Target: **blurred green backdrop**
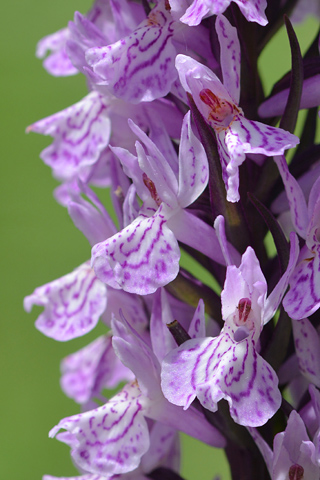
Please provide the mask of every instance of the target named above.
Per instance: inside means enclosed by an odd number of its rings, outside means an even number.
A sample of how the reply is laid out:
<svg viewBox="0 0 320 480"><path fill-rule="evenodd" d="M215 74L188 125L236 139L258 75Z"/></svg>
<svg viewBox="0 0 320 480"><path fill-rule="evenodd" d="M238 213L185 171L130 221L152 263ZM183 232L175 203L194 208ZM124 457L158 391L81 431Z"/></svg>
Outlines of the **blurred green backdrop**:
<svg viewBox="0 0 320 480"><path fill-rule="evenodd" d="M63 344L46 338L34 328L33 322L41 309L35 309L27 315L22 309L22 299L36 287L67 273L90 257L90 247L86 240L74 227L66 211L53 200L52 192L57 183L52 179L50 171L39 158L40 151L50 143L49 139L32 134L27 137L24 133L26 126L80 100L87 93L84 77L54 78L48 75L34 55L36 42L44 36L65 26L77 9L84 14L90 6L90 0L54 0L30 0L26 2L13 0L2 5L1 44L3 48L1 82L2 124L1 224L2 228L1 245L1 370L0 422L1 426L0 456L1 478L9 480L39 480L45 473L60 476L76 475L76 471L70 460L68 447L48 438L48 432L61 418L79 412L78 406L64 396L59 387L59 363L62 358L95 338L103 330L98 328L86 337ZM212 480L214 474L222 474L224 480L229 479L222 452L217 454L207 447L184 437L183 441L182 474L188 480ZM274 40L261 59L267 93L272 82L288 70L290 63L289 46L283 31ZM298 26L297 31L304 51L313 38L318 27L316 20L310 19L304 27Z"/></svg>

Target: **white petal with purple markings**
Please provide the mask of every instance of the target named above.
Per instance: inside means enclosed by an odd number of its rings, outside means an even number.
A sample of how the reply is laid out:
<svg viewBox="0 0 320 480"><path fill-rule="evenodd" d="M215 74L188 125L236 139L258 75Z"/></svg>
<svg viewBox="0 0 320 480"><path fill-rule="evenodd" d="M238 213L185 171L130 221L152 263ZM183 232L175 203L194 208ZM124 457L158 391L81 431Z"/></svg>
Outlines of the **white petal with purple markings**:
<svg viewBox="0 0 320 480"><path fill-rule="evenodd" d="M218 132L218 145L220 157L222 161L223 175L227 190L227 199L233 202L239 200L238 185L239 187L239 178L238 169L245 159L245 153L258 153L270 156L283 154L289 148L295 147L299 142L299 138L292 134L281 129L246 119L243 115L236 115L226 130Z"/></svg>
<svg viewBox="0 0 320 480"><path fill-rule="evenodd" d="M287 313L292 319L299 320L307 317L313 314L320 306L320 243L314 252L310 252L305 246L301 251L301 255L300 260L295 269L290 280L290 289L283 300L283 305Z"/></svg>
<svg viewBox="0 0 320 480"><path fill-rule="evenodd" d="M164 8L156 7L132 34L109 46L89 49L86 53L87 62L92 66L94 72L102 78L100 84L106 85L112 94L131 103L139 103L143 101L151 101L157 98L163 97L170 91L172 83L176 80L177 75L174 64L176 53L171 41L174 32L173 27L173 22Z"/></svg>
<svg viewBox="0 0 320 480"><path fill-rule="evenodd" d="M275 372L265 360L256 352L254 343L250 337L238 342L234 341L227 329L216 338L194 339L186 342L167 356L162 365L162 388L165 396L170 402L188 408L196 396L204 407L214 412L217 410L217 403L223 398L228 401L232 418L239 424L249 426L259 426L265 424L279 408L281 403L281 395L278 389L278 379Z"/></svg>
<svg viewBox="0 0 320 480"><path fill-rule="evenodd" d="M45 310L38 318L36 322L36 328L47 336L59 341L66 341L83 335L87 333L95 327L101 315L105 310L107 302L107 292L106 287L96 276L87 262L76 269L71 273L49 283L35 289L35 291L24 299L24 309L29 312L33 305L45 306Z"/></svg>
<svg viewBox="0 0 320 480"><path fill-rule="evenodd" d="M220 59L223 79L223 83L235 103L239 105L240 93L240 71L241 61L240 44L239 42L236 28L231 26L231 24L227 21L223 15L218 15L215 25L220 45Z"/></svg>
<svg viewBox="0 0 320 480"><path fill-rule="evenodd" d="M301 320L293 321L292 324L296 353L298 359L300 372L311 382L320 388L320 339L318 333L309 320L306 318Z"/></svg>
<svg viewBox="0 0 320 480"><path fill-rule="evenodd" d="M137 384L133 383L126 386L122 391L101 407L84 413L63 419L48 434L53 438L60 429L65 429L74 435L76 442L72 448L71 455L76 464L82 469L87 472L101 474L106 476L125 473L134 470L139 465L141 457L149 449L149 434L147 424L142 413L142 396Z"/></svg>
<svg viewBox="0 0 320 480"><path fill-rule="evenodd" d="M179 152L179 188L177 198L180 206L184 208L188 206L196 200L201 194L207 185L209 176L209 170L207 157L203 146L196 136L194 134L191 127L191 123L190 110L184 117L181 133L181 138Z"/></svg>
<svg viewBox="0 0 320 480"><path fill-rule="evenodd" d="M115 288L122 288L126 291L143 295L153 293L157 288L170 282L177 276L179 268L180 250L175 236L166 225L167 219L173 212L166 212L163 203L153 217L145 217L141 215L130 225L109 239L94 246L92 250L92 264L98 277L104 282Z"/></svg>
<svg viewBox="0 0 320 480"><path fill-rule="evenodd" d="M41 157L45 163L53 169L54 176L61 180L69 180L77 176L85 182L86 178L81 178L88 173L84 170L98 161L101 152L108 144L111 132L111 122L107 115L107 106L106 102L102 96L96 92L91 92L79 102L58 113L37 122L28 127L27 132L31 131L54 137L54 142L41 153Z"/></svg>

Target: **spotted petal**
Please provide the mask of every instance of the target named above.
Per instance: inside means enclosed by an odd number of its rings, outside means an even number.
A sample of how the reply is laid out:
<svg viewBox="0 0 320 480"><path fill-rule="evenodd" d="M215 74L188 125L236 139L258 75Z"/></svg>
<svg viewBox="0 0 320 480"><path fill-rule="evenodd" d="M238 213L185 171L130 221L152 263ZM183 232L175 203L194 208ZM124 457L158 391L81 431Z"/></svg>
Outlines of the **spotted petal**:
<svg viewBox="0 0 320 480"><path fill-rule="evenodd" d="M295 343L295 347L301 373L309 380L319 388L320 388L320 341L318 333L309 320L307 318L292 322L292 325Z"/></svg>
<svg viewBox="0 0 320 480"><path fill-rule="evenodd" d="M94 246L92 250L92 264L98 277L104 282L117 289L121 288L129 292L145 295L153 292L159 287L165 285L174 279L178 273L179 268L180 250L175 236L166 225L166 215L162 204L152 218L141 215L130 225L109 239Z"/></svg>
<svg viewBox="0 0 320 480"><path fill-rule="evenodd" d="M93 410L61 420L48 434L53 438L60 429L64 429L73 434L75 441L71 451L71 455L77 466L87 472L105 475L121 474L132 471L139 465L141 457L149 449L149 434L147 424L142 412L141 393L136 384L130 384L103 406Z"/></svg>
<svg viewBox="0 0 320 480"><path fill-rule="evenodd" d="M220 51L221 49L220 57L223 79L223 83L235 103L239 105L240 93L240 71L241 61L240 44L239 42L236 28L231 26L227 19L222 15L218 15L216 22L216 29L220 45Z"/></svg>
<svg viewBox="0 0 320 480"><path fill-rule="evenodd" d="M132 34L109 46L89 49L86 54L87 61L95 73L101 77L101 84L106 85L112 94L117 97L132 103L138 103L142 101L151 101L165 96L170 91L172 83L176 80L177 75L174 66L174 61L176 54L175 48L172 46L171 39L173 35L173 23L166 11L156 7Z"/></svg>
<svg viewBox="0 0 320 480"><path fill-rule="evenodd" d="M302 250L302 256L299 263L296 267L290 280L290 289L284 298L283 305L285 309L291 318L297 320L305 318L313 314L320 306L320 245L318 245L314 253L310 252L306 247Z"/></svg>
<svg viewBox="0 0 320 480"><path fill-rule="evenodd" d="M190 114L190 110L184 118L181 133L181 139L179 151L179 182L178 201L180 206L184 208L191 204L198 198L205 188L208 182L209 172L207 157L203 146L196 136L194 134L191 127Z"/></svg>
<svg viewBox="0 0 320 480"><path fill-rule="evenodd" d="M162 387L164 394L170 402L188 408L196 396L204 407L214 412L217 410L217 403L223 398L228 401L232 418L239 424L247 426L260 426L267 422L279 408L281 403L281 395L277 387L278 381L276 374L267 362L259 356L250 337L238 343L234 341L228 333L223 333L216 338L194 339L186 342L167 356L162 365Z"/></svg>
<svg viewBox="0 0 320 480"><path fill-rule="evenodd" d="M69 180L78 175L84 181L86 181L86 168L93 165L99 158L101 152L108 144L111 131L111 126L110 121L106 114L107 105L103 97L96 92L92 92L79 102L60 112L39 121L31 125L27 130L46 135L51 135L54 139L53 144L46 148L41 154L43 161L53 169L53 173L55 177L61 180Z"/></svg>
<svg viewBox="0 0 320 480"><path fill-rule="evenodd" d="M296 146L299 142L299 138L292 134L281 129L246 119L243 115L237 115L226 130L220 131L217 136L219 152L222 164L223 176L227 189L227 197L228 201L235 202L240 199L238 191L239 183L239 167L245 159L245 153L258 153L270 156L283 154L285 150Z"/></svg>
<svg viewBox="0 0 320 480"><path fill-rule="evenodd" d="M35 325L42 333L59 341L66 341L84 335L94 328L105 309L107 304L106 287L95 275L87 262L76 269L71 273L49 283L35 289L35 291L24 299L24 308L29 312L33 305L45 306L45 310L38 318Z"/></svg>

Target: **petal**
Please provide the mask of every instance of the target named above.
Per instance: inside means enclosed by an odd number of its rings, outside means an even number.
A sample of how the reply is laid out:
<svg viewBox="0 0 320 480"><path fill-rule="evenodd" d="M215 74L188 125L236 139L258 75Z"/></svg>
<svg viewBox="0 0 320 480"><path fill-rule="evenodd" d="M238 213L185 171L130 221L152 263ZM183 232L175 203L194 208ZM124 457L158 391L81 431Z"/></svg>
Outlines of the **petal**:
<svg viewBox="0 0 320 480"><path fill-rule="evenodd" d="M226 334L221 334L216 340L215 348L211 351L212 355L208 363L204 365L199 363L198 369L205 369L204 384L197 384L197 396L201 404L213 412L217 410L217 403L222 397L228 401L230 408L230 414L236 423L247 426L260 426L266 423L276 412L280 408L282 398L278 386L278 378L271 366L256 352L254 344L250 338L238 343L232 342L226 338Z"/></svg>
<svg viewBox="0 0 320 480"><path fill-rule="evenodd" d="M178 71L181 84L185 91L191 93L199 110L206 119L209 115L210 108L201 101L199 95L202 89L210 89L217 97L225 99L233 104L233 102L227 90L216 75L207 67L192 58L185 55L179 54L176 58L176 68Z"/></svg>
<svg viewBox="0 0 320 480"><path fill-rule="evenodd" d="M230 201L237 201L239 196L238 191L239 180L238 175L238 168L243 163L246 153L261 153L270 156L283 154L286 149L296 146L299 142L299 138L294 135L279 128L272 127L258 122L249 120L241 115L237 115L225 131L225 136L223 140L223 132L219 132L218 139L219 154L222 158L222 166L228 194L228 197L235 199Z"/></svg>
<svg viewBox="0 0 320 480"><path fill-rule="evenodd" d="M41 39L37 45L36 56L39 58L44 58L49 50L51 52L43 63L44 68L53 76L67 76L77 74L78 71L71 62L65 50L66 42L69 36L69 31L67 27L56 32Z"/></svg>
<svg viewBox="0 0 320 480"><path fill-rule="evenodd" d="M145 217L141 215L130 225L120 232L107 240L94 246L92 250L92 264L98 277L104 282L115 288L121 288L129 292L145 295L154 292L158 287L166 285L177 276L179 268L180 250L174 235L166 225L166 220L161 206L153 217Z"/></svg>
<svg viewBox="0 0 320 480"><path fill-rule="evenodd" d="M295 178L290 174L288 166L286 160L284 156L275 156L274 160L277 165L285 187L287 198L288 198L291 216L292 221L297 233L303 238L306 239L306 233L309 221L308 211L304 195L302 190L299 184Z"/></svg>
<svg viewBox="0 0 320 480"><path fill-rule="evenodd" d="M228 334L223 333L218 337L199 340L189 340L168 355L165 359L162 366L162 387L164 394L170 402L187 408L196 396L204 407L214 412L217 410L217 403L223 398L229 402L231 416L237 423L247 426L260 426L273 416L280 406L281 402L281 395L277 387L278 379L274 371L264 359L258 355L250 338L238 343L232 341Z"/></svg>
<svg viewBox="0 0 320 480"><path fill-rule="evenodd" d="M299 320L307 317L313 314L320 306L320 245L315 252L311 252L306 248L302 249L303 258L298 264L295 269L290 280L290 289L284 298L283 303L284 308L292 319Z"/></svg>
<svg viewBox="0 0 320 480"><path fill-rule="evenodd" d="M68 212L75 225L88 239L91 245L93 245L112 235L116 232L116 228L110 216L96 194L86 185L78 182L78 188L76 191L73 184L64 184L65 188L63 194L63 200L68 209ZM81 195L81 193L87 194L86 195L91 202L86 201Z"/></svg>
<svg viewBox="0 0 320 480"><path fill-rule="evenodd" d="M111 93L117 97L132 103L138 103L142 101L150 101L164 96L169 93L171 86L177 75L174 65L174 61L176 54L175 48L172 46L171 39L173 35L173 23L165 10L155 8L135 31L130 35L109 46L89 49L86 53L87 62L93 67L93 71L101 77L103 85L107 85Z"/></svg>
<svg viewBox="0 0 320 480"><path fill-rule="evenodd" d="M122 391L101 407L84 413L63 419L50 431L49 436L54 437L58 431L62 428L73 434L77 442L72 448L71 455L77 466L87 472L101 474L105 476L124 473L132 471L139 465L141 457L149 449L149 436L147 424L142 413L141 394L139 388L134 384L129 384Z"/></svg>
<svg viewBox="0 0 320 480"><path fill-rule="evenodd" d="M222 15L218 15L215 26L220 45L220 57L223 80L223 83L234 101L238 106L240 97L240 75L241 55L239 42L236 28L231 26L227 19Z"/></svg>
<svg viewBox="0 0 320 480"><path fill-rule="evenodd" d="M82 171L84 168L94 164L99 158L101 152L107 146L109 141L111 124L109 119L106 115L106 110L107 106L102 96L95 92L91 92L84 99L68 108L47 118L43 119L28 127L27 131L31 131L52 136L54 140L53 144L46 148L41 154L43 161L53 169L54 176L62 180L68 180L76 176L82 177Z"/></svg>
<svg viewBox="0 0 320 480"><path fill-rule="evenodd" d="M265 10L267 6L267 0L251 0L244 2L241 0L234 0L237 5L238 5L241 12L245 17L249 21L256 22L264 27L268 22L265 14Z"/></svg>
<svg viewBox="0 0 320 480"><path fill-rule="evenodd" d="M127 366L134 374L139 384L139 388L144 395L150 399L155 399L158 401L162 396L159 383L160 369L158 360L149 346L126 321L120 322L114 318L112 322L112 329L114 334L112 343L116 354L123 364Z"/></svg>
<svg viewBox="0 0 320 480"><path fill-rule="evenodd" d="M171 310L165 290L161 288L154 294L154 298L150 323L150 334L153 352L154 352L160 364L169 351L176 347L176 344L172 336L167 327L167 324L171 323L174 319Z"/></svg>
<svg viewBox="0 0 320 480"><path fill-rule="evenodd" d="M306 318L298 321L293 321L292 325L295 343L295 347L301 373L311 382L320 388L320 341L318 333L309 320Z"/></svg>
<svg viewBox="0 0 320 480"><path fill-rule="evenodd" d="M186 13L180 18L181 22L185 23L190 26L197 26L206 15L207 17L209 12L211 15L218 14L224 12L229 5L231 0L218 0L213 3L209 1L198 0L194 0L186 11Z"/></svg>
<svg viewBox="0 0 320 480"><path fill-rule="evenodd" d="M178 201L181 207L184 208L188 206L198 198L206 187L208 182L209 174L208 162L204 147L192 131L190 118L191 112L189 111L184 118L181 133L181 138L179 152L179 182Z"/></svg>
<svg viewBox="0 0 320 480"><path fill-rule="evenodd" d="M166 466L179 472L180 460L180 446L178 433L176 429L158 422L155 422L150 431L150 447L147 453L143 457L141 461L141 467L144 472L148 473L160 466Z"/></svg>
<svg viewBox="0 0 320 480"><path fill-rule="evenodd" d="M191 322L190 325L188 332L191 338L204 338L206 335L205 311L205 308L204 303L202 299L200 299Z"/></svg>
<svg viewBox="0 0 320 480"><path fill-rule="evenodd" d="M288 265L286 270L273 290L267 299L265 303L265 307L263 315L263 324L267 323L274 315L278 308L284 294L285 294L288 284L290 278L293 272L297 262L299 254L299 244L297 236L292 232L290 235L290 252Z"/></svg>
<svg viewBox="0 0 320 480"><path fill-rule="evenodd" d="M252 303L252 309L254 312L256 317L259 318L261 314L267 291L267 283L262 271L258 260L253 249L249 246L243 255L240 267L238 268L232 265L227 267L227 273L224 288L221 294L222 312L222 316L225 320L237 310L240 298L249 298Z"/></svg>
<svg viewBox="0 0 320 480"><path fill-rule="evenodd" d="M142 299L140 296L128 293L122 290L117 290L112 288L108 288L108 302L107 307L103 315L103 319L107 325L111 326L111 320L113 315L118 316L120 308L124 316L132 327L139 332L144 332L149 323L149 315L146 309L145 304L146 298Z"/></svg>
<svg viewBox="0 0 320 480"><path fill-rule="evenodd" d="M24 309L29 312L33 305L45 306L45 310L38 318L36 322L36 328L47 336L59 341L66 341L84 335L93 329L96 325L107 304L107 292L106 287L95 275L93 271L87 263L85 263L67 275L35 289L35 291L24 299Z"/></svg>
<svg viewBox="0 0 320 480"><path fill-rule="evenodd" d="M62 389L69 397L74 399L77 403L86 403L94 396L98 396L103 388L113 389L122 381L133 381L133 376L130 370L123 366L113 351L111 337L102 336L92 342L77 352L70 355L63 359L61 366L62 375L61 380L61 385Z"/></svg>
<svg viewBox="0 0 320 480"><path fill-rule="evenodd" d="M196 397L196 391L197 385L203 383L205 376L205 369L198 369L197 367L200 362L205 365L210 357L212 352L213 345L215 344L216 339L212 338L204 338L200 339L196 338L187 341L177 348L171 351L165 358L162 363L161 378L161 386L164 396L168 399L170 403L188 408Z"/></svg>

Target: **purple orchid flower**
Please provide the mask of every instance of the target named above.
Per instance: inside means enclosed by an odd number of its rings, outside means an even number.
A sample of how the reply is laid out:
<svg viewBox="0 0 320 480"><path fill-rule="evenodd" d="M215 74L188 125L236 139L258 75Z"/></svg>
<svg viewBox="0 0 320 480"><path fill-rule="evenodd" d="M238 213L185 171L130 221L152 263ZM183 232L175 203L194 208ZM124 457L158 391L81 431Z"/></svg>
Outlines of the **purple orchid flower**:
<svg viewBox="0 0 320 480"><path fill-rule="evenodd" d="M218 337L197 338L189 340L168 354L162 364L162 389L165 396L172 403L188 408L196 396L204 407L214 412L217 410L217 403L223 398L228 401L232 418L239 424L247 426L262 426L279 408L281 401L277 375L271 367L258 353L258 340L263 327L273 316L287 287L288 279L295 265L298 254L297 238L292 235L289 267L267 299L267 284L253 250L250 246L243 255L240 267L228 266L224 288L221 295L222 307L222 316L226 324Z"/></svg>
<svg viewBox="0 0 320 480"><path fill-rule="evenodd" d="M238 105L240 96L240 47L236 29L220 14L216 21L216 27L221 49L221 63L223 84L212 71L192 58L179 54L176 59L176 65L181 83L185 91L191 94L200 112L216 132L219 153L222 165L223 178L226 186L228 201L235 202L239 200L239 167L244 161L247 154L263 154L267 156L277 155L292 147L296 146L300 141L297 137L279 128L272 127L258 122L246 119L242 110Z"/></svg>
<svg viewBox="0 0 320 480"><path fill-rule="evenodd" d="M212 15L222 14L229 6L232 0L193 0L192 2L185 0L184 1L178 0L170 0L170 4L174 18L180 19L180 21L190 26L198 25L202 19ZM248 21L259 23L261 25L267 25L268 21L265 15L265 10L267 6L267 0L249 0L245 2L242 0L233 0L238 6L242 13Z"/></svg>
<svg viewBox="0 0 320 480"><path fill-rule="evenodd" d="M213 68L218 66L213 56L203 56L203 52L210 48L209 36L207 30L200 26L191 33L186 26L173 20L168 3L162 0L158 2L146 18L133 30L122 36L115 42L106 42L103 46L99 40L90 49L87 41L82 49L85 53L85 60L88 66L82 67L94 88L102 93L106 92L133 104L148 102L165 96L171 91L185 100L185 95L180 95L177 74L174 63L177 53L188 52L193 56L204 61Z"/></svg>
<svg viewBox="0 0 320 480"><path fill-rule="evenodd" d="M52 136L55 141L40 154L43 161L52 168L53 174L56 178L65 182L77 179L85 183L92 183L99 186L109 186L112 182L112 173L113 153L107 148L110 142L115 145L120 145L133 153L136 138L132 131L129 127L127 121L129 117L145 130L149 129L150 119L155 113L161 118L168 118L166 125L169 134L174 138L179 137L182 120L182 115L173 103L164 99L145 105L131 105L110 95L102 95L94 90L80 101L64 110L36 122L27 128L27 132L33 132Z"/></svg>
<svg viewBox="0 0 320 480"><path fill-rule="evenodd" d="M133 222L111 238L94 246L92 250L92 264L98 277L113 288L121 288L129 292L146 295L154 292L157 288L165 285L174 279L178 273L179 267L180 252L177 239L199 250L214 260L225 264L214 229L184 209L203 192L208 180L208 167L206 155L202 145L192 132L189 112L184 119L182 128L178 160L171 143L156 135L166 153L166 158L145 133L130 121L130 126L146 147L148 155L140 143L136 143L138 159L127 151L118 147L113 147L113 152L117 154L125 169L125 173L132 178L138 194L143 203L138 216ZM233 257L237 259L238 253L232 248Z"/></svg>
<svg viewBox="0 0 320 480"><path fill-rule="evenodd" d="M136 103L143 101L150 101L164 96L170 91L172 83L177 79L177 73L174 66L175 50L172 44L173 28L173 21L170 14L160 3L151 11L149 15L132 34L108 46L89 49L86 53L86 60L93 69L94 74L100 78L99 85L107 85L113 95L129 102ZM144 56L138 55L143 51Z"/></svg>
<svg viewBox="0 0 320 480"><path fill-rule="evenodd" d="M317 441L319 436L315 435L314 444L309 438L304 422L297 412L293 410L290 415L288 421L285 431L275 435L273 445L273 451L263 439L257 430L249 428L250 432L261 452L266 462L272 480L288 480L318 479L320 474L320 459ZM313 400L317 395L317 406L319 414L319 393L314 389L310 390Z"/></svg>
<svg viewBox="0 0 320 480"><path fill-rule="evenodd" d="M77 466L84 471L105 476L109 476L130 472L139 466L142 457L147 451L150 445L150 439L147 424L146 417L168 425L172 428L180 430L217 447L223 446L226 442L219 432L213 428L209 428L204 416L199 412L192 408L187 411L169 403L164 397L160 388L160 365L150 347L124 319L120 322L114 319L112 324L114 349L121 362L133 371L136 380L124 387L124 389L101 407L84 413L63 419L49 433L52 438L62 428L68 431L68 436L60 439L72 447L71 455Z"/></svg>

